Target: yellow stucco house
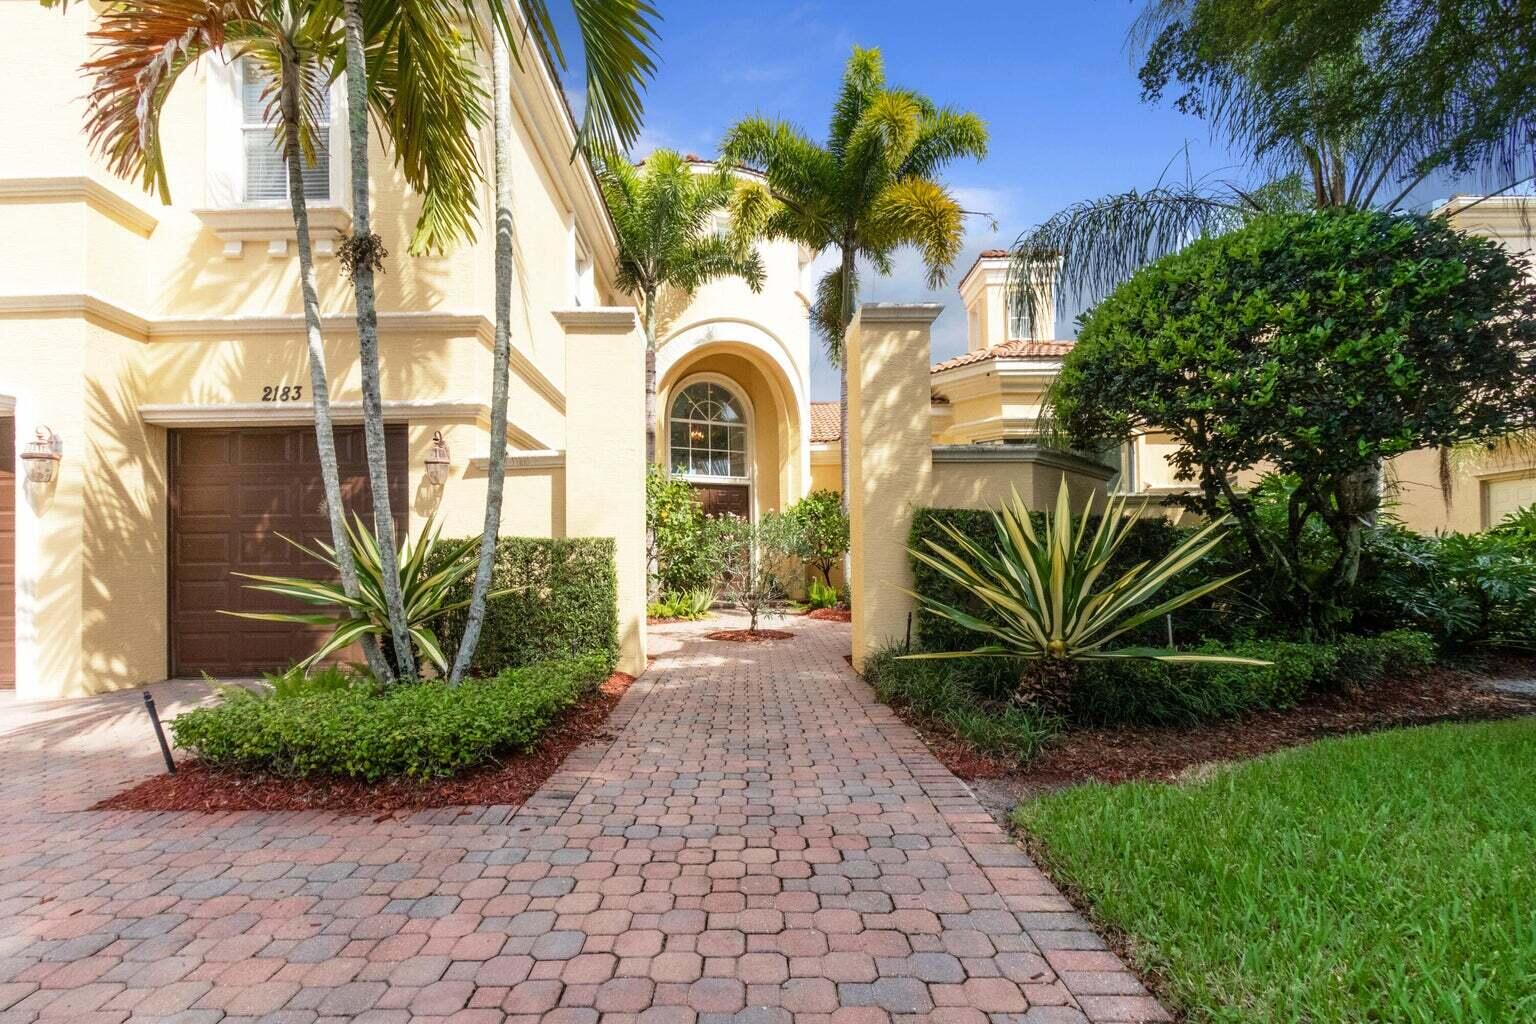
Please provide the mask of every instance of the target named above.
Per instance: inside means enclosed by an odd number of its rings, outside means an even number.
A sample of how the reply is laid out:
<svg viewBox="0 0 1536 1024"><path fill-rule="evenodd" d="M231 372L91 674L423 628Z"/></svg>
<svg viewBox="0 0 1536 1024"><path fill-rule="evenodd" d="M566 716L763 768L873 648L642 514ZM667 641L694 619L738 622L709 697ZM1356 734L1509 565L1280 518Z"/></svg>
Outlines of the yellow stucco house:
<svg viewBox="0 0 1536 1024"><path fill-rule="evenodd" d="M8 3L4 21L6 67L15 82L0 107L13 141L0 156L0 431L7 449L0 520L7 558L0 563L1 614L0 672L24 697L73 696L205 671L235 676L283 662L291 640L215 612L233 606L236 569L281 573L294 556L274 535L324 536L293 236L284 183L271 174L270 138L243 66L205 58L183 78L166 111L164 133L174 203L163 207L107 173L85 147L79 66L89 53L90 4L71 5L67 13ZM514 91L516 257L508 470L502 532L538 536L608 536L618 541L622 663L632 673L644 666L644 460L643 343L632 304L611 287L616 241L590 166L570 160L575 134L562 92L540 62L525 61ZM378 279L385 418L389 428L392 508L412 533L434 515L449 536L479 532L486 486L492 329L492 238L487 185L477 239L440 258L395 259ZM358 368L349 288L331 254L349 221L341 118L334 119L328 162L306 175L340 456L348 491L364 489ZM375 226L391 249L403 250L417 207L377 144L372 155ZM59 457L50 482L29 481L18 451L38 439ZM450 453L447 481L434 485L425 461L439 435ZM330 108L344 108L338 83Z"/></svg>
<svg viewBox="0 0 1536 1024"><path fill-rule="evenodd" d="M286 194L247 67L206 58L182 79L163 119L173 203L161 206L107 172L84 143L81 63L89 56L90 5L59 11L16 2L4 8L4 65L18 83L0 103L12 144L0 155L0 573L0 681L25 697L72 696L204 672L239 676L291 662L303 638L217 614L238 601L238 570L283 574L295 556L275 535L324 536L294 241ZM631 299L613 287L616 241L590 165L571 158L575 130L559 86L539 61L527 61L514 84L515 265L512 379L507 438L489 437L493 267L488 186L483 190L477 239L441 257L393 259L378 281L385 417L389 432L392 509L411 533L434 517L449 536L479 531L491 444L509 447L502 533L617 539L622 668L638 672L645 662L643 341ZM856 347L875 354L854 387L855 533L890 541L860 572L901 574L903 533L891 494L947 503L990 502L1016 483L1052 494L1058 477L1100 491L1112 470L1068 457L1021 458L1036 430L1042 395L1072 342L1024 338L1007 311L1007 253L987 251L958 282L969 334L966 353L929 366L927 331L936 307L867 308ZM734 278L716 281L662 310L658 351L658 461L695 485L708 508L756 517L840 481L838 406L810 400L812 253L786 241L759 243L767 279L758 293ZM349 289L332 254L350 223L341 119L334 121L327 160L306 175L343 476L350 496L366 499L357 357ZM1421 485L1432 452L1399 460L1405 515L1415 526L1476 528L1536 487L1532 462L1468 465L1450 507ZM401 251L418 207L377 144L372 158L375 230ZM1149 435L1127 447L1110 487L1154 498L1175 488L1160 439ZM1512 203L1489 202L1452 216L1525 246ZM446 447L447 479L437 484L426 466ZM901 619L896 605L876 616L887 632ZM27 478L45 460L51 479Z"/></svg>

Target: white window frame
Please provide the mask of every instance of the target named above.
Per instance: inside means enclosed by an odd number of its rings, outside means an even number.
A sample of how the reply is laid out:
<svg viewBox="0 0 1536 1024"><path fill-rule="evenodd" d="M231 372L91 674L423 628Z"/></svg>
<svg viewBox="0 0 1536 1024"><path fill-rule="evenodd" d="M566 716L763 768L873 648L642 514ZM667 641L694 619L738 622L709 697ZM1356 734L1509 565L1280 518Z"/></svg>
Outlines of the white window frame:
<svg viewBox="0 0 1536 1024"><path fill-rule="evenodd" d="M670 477L692 483L711 485L747 486L749 490L749 508L754 474L754 412L750 401L737 382L723 375L711 373L698 373L686 377L670 390L666 397L663 437L663 465ZM728 393L742 411L744 434L743 453L745 472L743 477L681 473L672 471L671 448L671 429L674 418L672 412L674 404L684 391L697 384L709 384L720 387Z"/></svg>
<svg viewBox="0 0 1536 1024"><path fill-rule="evenodd" d="M207 170L204 206L214 210L243 210L288 209L287 201L250 202L245 199L246 171L242 93L243 66L239 60L225 61L214 55L204 59L207 78L206 102ZM346 108L345 74L330 85L331 117L328 141L329 163L328 186L329 197L325 200L311 199L307 204L313 209L348 209L349 153L344 112Z"/></svg>

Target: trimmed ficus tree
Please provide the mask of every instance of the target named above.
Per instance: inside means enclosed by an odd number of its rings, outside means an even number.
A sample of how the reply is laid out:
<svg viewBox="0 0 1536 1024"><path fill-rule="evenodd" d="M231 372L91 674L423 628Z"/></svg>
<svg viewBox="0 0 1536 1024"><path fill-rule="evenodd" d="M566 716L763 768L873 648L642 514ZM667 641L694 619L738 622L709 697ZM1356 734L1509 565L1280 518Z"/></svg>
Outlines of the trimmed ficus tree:
<svg viewBox="0 0 1536 1024"><path fill-rule="evenodd" d="M1143 431L1164 431L1179 444L1170 459L1179 478L1199 485L1189 503L1208 515L1231 512L1255 562L1271 574L1282 605L1301 628L1327 627L1325 611L1356 582L1363 534L1380 509L1383 460L1416 449L1489 439L1536 423L1536 289L1524 260L1490 239L1458 232L1442 219L1362 211L1326 210L1260 218L1236 232L1200 241L1141 270L1086 316L1055 388L1056 412L1077 445L1105 445ZM1235 477L1259 467L1292 477L1283 529L1263 529ZM1338 552L1321 578L1303 573L1300 545L1309 521L1326 523Z"/></svg>

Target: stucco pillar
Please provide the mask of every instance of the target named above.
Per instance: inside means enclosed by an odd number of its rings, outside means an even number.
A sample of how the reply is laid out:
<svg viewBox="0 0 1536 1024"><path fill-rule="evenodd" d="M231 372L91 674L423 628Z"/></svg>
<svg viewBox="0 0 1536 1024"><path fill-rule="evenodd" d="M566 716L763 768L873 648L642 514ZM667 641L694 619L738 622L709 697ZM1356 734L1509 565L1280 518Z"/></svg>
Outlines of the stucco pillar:
<svg viewBox="0 0 1536 1024"><path fill-rule="evenodd" d="M911 589L912 577L905 548L915 504L926 500L932 480L930 404L930 328L943 306L932 304L866 304L860 308L848 330L845 346L849 369L849 459L853 625L852 650L854 666L861 671L871 650L902 640L912 602L902 588Z"/></svg>
<svg viewBox="0 0 1536 1024"><path fill-rule="evenodd" d="M620 650L619 670L638 675L646 665L645 480L644 342L634 309L601 307L555 311L555 315L566 332L566 384L565 535L613 537L616 545Z"/></svg>

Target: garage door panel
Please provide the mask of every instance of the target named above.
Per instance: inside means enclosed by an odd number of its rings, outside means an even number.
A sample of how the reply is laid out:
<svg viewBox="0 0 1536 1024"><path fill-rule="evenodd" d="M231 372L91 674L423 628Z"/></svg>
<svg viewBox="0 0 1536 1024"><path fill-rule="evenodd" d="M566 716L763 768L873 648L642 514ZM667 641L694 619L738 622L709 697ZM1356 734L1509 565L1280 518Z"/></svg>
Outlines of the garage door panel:
<svg viewBox="0 0 1536 1024"><path fill-rule="evenodd" d="M321 643L325 632L311 627L242 619L220 614L220 610L309 612L321 610L292 600L247 589L233 572L328 578L329 568L299 552L277 536L279 532L309 544L330 539L312 427L178 432L173 441L172 529L172 670L175 674L250 675L284 668L309 654ZM364 440L360 427L337 430L338 462L348 506L371 518ZM393 508L399 529L406 511L406 428L390 427L387 434ZM361 657L356 650L342 654L345 661Z"/></svg>
<svg viewBox="0 0 1536 1024"><path fill-rule="evenodd" d="M1486 517L1485 527L1496 526L1507 517L1525 507L1536 503L1536 476L1509 479L1485 481L1484 486Z"/></svg>

